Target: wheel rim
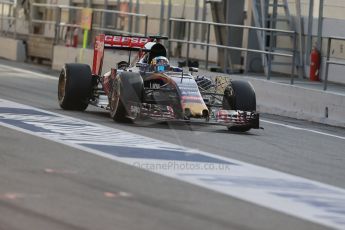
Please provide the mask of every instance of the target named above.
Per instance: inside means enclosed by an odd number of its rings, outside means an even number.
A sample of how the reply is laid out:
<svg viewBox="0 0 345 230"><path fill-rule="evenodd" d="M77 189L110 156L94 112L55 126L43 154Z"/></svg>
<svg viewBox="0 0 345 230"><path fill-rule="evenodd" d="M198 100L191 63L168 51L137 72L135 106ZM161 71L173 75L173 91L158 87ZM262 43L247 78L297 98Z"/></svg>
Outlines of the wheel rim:
<svg viewBox="0 0 345 230"><path fill-rule="evenodd" d="M65 71L62 71L60 74L59 78L58 89L58 99L60 102L63 101L63 100L65 96L66 80Z"/></svg>
<svg viewBox="0 0 345 230"><path fill-rule="evenodd" d="M116 114L119 104L120 96L119 89L119 85L118 81L115 80L114 83L113 92L112 90L110 105L110 113L112 118L114 118Z"/></svg>

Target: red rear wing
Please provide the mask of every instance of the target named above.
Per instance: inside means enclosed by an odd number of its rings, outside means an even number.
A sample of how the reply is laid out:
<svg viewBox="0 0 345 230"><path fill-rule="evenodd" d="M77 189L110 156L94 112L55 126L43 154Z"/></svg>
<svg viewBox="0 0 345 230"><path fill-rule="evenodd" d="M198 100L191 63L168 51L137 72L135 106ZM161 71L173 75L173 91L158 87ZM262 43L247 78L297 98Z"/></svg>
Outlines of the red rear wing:
<svg viewBox="0 0 345 230"><path fill-rule="evenodd" d="M101 34L97 36L96 35L94 46L94 54L93 61L92 74L96 75L100 75L101 74L104 55L104 49L111 49L132 50L140 50L144 48L145 44L149 42L154 40L154 38L140 37L125 36L111 35L107 35Z"/></svg>
<svg viewBox="0 0 345 230"><path fill-rule="evenodd" d="M150 38L142 37L119 36L106 35L105 38L105 47L108 48L127 49L138 50L144 48L145 44L151 41L151 39Z"/></svg>

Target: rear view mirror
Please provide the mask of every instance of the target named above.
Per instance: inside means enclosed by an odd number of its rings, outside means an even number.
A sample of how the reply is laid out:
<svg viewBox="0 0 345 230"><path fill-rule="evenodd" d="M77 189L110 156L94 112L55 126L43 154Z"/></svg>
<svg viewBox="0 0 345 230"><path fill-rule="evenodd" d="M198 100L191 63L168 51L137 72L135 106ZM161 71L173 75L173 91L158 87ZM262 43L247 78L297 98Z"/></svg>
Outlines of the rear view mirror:
<svg viewBox="0 0 345 230"><path fill-rule="evenodd" d="M138 62L137 64L136 62L136 67L141 68L145 68L149 65L146 63L142 63Z"/></svg>
<svg viewBox="0 0 345 230"><path fill-rule="evenodd" d="M198 68L192 67L190 67L189 70L191 72L198 72Z"/></svg>

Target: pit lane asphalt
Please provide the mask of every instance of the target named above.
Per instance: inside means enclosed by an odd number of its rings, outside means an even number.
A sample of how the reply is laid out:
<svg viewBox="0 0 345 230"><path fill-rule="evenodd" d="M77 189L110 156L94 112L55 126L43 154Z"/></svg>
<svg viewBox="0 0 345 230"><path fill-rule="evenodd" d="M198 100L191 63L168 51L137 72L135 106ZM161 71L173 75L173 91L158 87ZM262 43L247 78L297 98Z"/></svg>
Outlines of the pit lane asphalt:
<svg viewBox="0 0 345 230"><path fill-rule="evenodd" d="M189 229L326 229L324 227L211 191L89 154L63 145L5 128L0 126L0 229ZM135 125L113 123L105 111L90 107L85 113L61 111L56 101L57 81L15 71L0 68L0 98L9 100L93 122L181 145L209 152L288 173L340 187L345 189L344 150L344 140L302 130L296 130L267 123L261 123L265 130L253 130L246 134L229 133L222 127L187 126L181 125L157 125L144 127ZM344 129L321 125L287 118L264 115L262 119L325 132L345 137ZM26 65L0 60L0 64L31 70L56 76L58 73L36 66ZM123 194L115 197L111 194Z"/></svg>

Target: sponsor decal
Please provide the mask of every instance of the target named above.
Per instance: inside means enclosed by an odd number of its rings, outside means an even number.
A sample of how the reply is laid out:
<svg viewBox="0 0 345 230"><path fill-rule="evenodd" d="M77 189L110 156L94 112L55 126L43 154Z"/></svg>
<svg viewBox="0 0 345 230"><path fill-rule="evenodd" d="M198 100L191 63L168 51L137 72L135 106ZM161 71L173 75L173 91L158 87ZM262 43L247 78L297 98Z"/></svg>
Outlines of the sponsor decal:
<svg viewBox="0 0 345 230"><path fill-rule="evenodd" d="M146 43L150 41L149 40L148 38L138 37L119 36L118 36L106 35L105 38L105 42L106 46L125 47L139 48L143 48Z"/></svg>
<svg viewBox="0 0 345 230"><path fill-rule="evenodd" d="M150 88L153 89L160 89L161 85L158 83L151 83L150 81Z"/></svg>
<svg viewBox="0 0 345 230"><path fill-rule="evenodd" d="M0 125L57 142L136 167L212 190L284 213L326 226L338 229L345 229L345 190L340 188L292 175L209 153L176 145L120 130L42 110L0 99Z"/></svg>

